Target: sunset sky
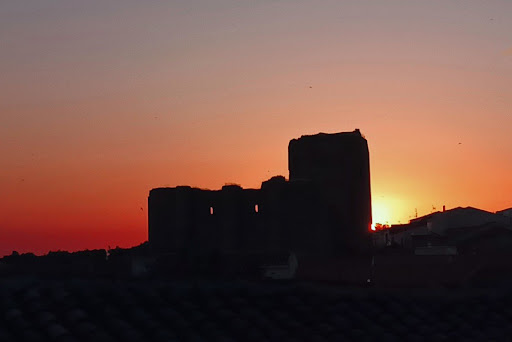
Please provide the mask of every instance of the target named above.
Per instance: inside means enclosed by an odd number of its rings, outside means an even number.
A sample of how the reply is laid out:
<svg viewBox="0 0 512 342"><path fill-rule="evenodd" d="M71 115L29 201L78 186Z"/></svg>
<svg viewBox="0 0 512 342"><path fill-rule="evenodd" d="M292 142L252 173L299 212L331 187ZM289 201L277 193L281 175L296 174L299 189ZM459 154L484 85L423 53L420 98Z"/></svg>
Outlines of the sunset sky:
<svg viewBox="0 0 512 342"><path fill-rule="evenodd" d="M369 142L374 222L405 223L416 213L423 215L443 207L472 206L491 211L512 207L512 1L325 1L321 0L199 1L20 0L0 2L0 256L16 251L42 253L50 251L132 246L147 240L147 195L153 187L185 185L216 189L229 182L259 189L262 181L279 174L287 176L287 141L305 134L360 130Z"/></svg>

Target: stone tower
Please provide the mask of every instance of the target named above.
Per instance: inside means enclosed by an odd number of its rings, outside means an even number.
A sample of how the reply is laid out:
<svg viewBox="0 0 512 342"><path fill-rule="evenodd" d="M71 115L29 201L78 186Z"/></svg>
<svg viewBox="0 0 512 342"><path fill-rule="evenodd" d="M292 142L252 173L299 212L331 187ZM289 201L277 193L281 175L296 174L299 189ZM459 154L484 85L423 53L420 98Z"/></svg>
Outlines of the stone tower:
<svg viewBox="0 0 512 342"><path fill-rule="evenodd" d="M368 145L366 140L361 134L358 129L352 132L329 134L321 133L314 135L307 135L290 141L288 150L289 154L289 182L308 182L321 191L326 202L329 218L328 238L334 245L335 249L341 248L358 249L364 248L364 237L368 235L372 221L371 208L370 174Z"/></svg>

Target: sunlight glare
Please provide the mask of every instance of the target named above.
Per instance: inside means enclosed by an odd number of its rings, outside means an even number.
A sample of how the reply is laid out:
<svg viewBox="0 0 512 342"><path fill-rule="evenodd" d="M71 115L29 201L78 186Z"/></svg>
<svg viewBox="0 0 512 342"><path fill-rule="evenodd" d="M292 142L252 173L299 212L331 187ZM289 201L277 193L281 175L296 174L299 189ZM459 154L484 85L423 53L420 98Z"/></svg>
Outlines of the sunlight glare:
<svg viewBox="0 0 512 342"><path fill-rule="evenodd" d="M387 224L391 224L391 211L387 203L380 199L374 199L372 205L372 218L373 216L372 230L375 230L375 225L376 223Z"/></svg>

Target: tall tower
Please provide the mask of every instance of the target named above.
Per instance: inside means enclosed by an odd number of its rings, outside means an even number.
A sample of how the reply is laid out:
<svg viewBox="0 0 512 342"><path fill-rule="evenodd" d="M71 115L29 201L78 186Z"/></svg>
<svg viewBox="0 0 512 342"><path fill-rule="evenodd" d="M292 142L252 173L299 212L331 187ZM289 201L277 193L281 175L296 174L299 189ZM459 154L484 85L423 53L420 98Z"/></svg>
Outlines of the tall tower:
<svg viewBox="0 0 512 342"><path fill-rule="evenodd" d="M330 226L330 238L337 248L359 249L363 247L372 222L369 158L368 143L357 128L356 131L331 134L322 133L304 136L290 141L288 150L289 154L289 182L303 181L312 183L322 191L328 211Z"/></svg>

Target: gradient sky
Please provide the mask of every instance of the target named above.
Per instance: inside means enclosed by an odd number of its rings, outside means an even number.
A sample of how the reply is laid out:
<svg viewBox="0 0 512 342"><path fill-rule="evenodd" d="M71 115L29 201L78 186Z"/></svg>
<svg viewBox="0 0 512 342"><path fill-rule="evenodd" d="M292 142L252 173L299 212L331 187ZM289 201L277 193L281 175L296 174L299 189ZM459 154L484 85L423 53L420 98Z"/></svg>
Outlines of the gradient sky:
<svg viewBox="0 0 512 342"><path fill-rule="evenodd" d="M16 251L43 253L56 249L69 250L135 245L147 239L147 196L151 187L185 185L216 189L229 182L258 188L263 180L278 174L287 175L287 141L303 134L360 130L369 141L374 222L405 223L417 212L422 215L443 207L473 206L492 211L512 207L512 1L301 1L236 1L22 0L0 2L0 255Z"/></svg>

